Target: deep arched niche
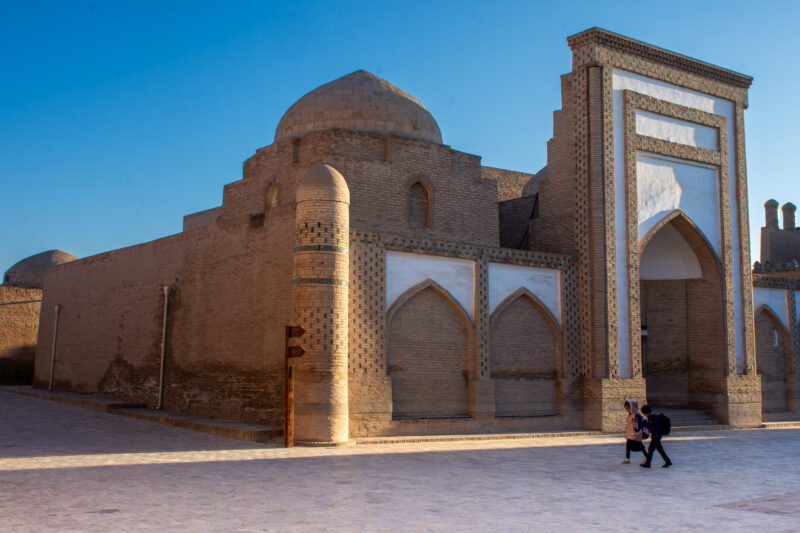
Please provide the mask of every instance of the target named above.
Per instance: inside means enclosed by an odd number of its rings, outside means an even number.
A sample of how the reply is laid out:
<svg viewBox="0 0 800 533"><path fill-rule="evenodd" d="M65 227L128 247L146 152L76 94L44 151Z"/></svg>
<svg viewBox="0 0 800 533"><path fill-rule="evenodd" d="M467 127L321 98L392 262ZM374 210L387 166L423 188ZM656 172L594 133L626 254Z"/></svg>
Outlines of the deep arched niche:
<svg viewBox="0 0 800 533"><path fill-rule="evenodd" d="M719 261L708 240L684 213L676 211L651 230L640 243L640 305L642 332L642 360L643 374L646 380L648 403L657 407L676 407L712 410L718 397L724 392L725 365L722 288Z"/></svg>

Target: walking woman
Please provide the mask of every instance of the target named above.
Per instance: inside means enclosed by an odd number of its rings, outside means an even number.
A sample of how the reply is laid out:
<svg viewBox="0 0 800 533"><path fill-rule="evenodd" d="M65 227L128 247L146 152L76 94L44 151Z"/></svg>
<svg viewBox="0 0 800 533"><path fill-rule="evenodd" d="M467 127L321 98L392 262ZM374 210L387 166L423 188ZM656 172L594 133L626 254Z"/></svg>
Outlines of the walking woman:
<svg viewBox="0 0 800 533"><path fill-rule="evenodd" d="M626 443L626 457L621 464L630 464L630 451L641 451L646 459L642 462L647 462L647 454L642 442L643 436L644 418L638 413L638 402L634 399L629 399L625 401L624 406L628 414L627 422L625 431Z"/></svg>

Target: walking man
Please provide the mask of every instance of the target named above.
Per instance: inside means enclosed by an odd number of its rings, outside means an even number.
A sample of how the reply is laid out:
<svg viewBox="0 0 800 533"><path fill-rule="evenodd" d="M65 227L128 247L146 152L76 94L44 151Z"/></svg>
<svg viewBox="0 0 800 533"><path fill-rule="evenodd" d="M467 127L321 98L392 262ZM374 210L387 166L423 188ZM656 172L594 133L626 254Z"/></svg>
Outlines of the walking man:
<svg viewBox="0 0 800 533"><path fill-rule="evenodd" d="M645 468L650 468L653 455L656 450L660 453L665 463L662 468L670 467L672 463L665 451L662 445L663 430L660 415L653 415L649 405L646 405L641 408L641 412L646 419L646 427L649 432L651 437L651 441L649 445L645 462L640 465Z"/></svg>

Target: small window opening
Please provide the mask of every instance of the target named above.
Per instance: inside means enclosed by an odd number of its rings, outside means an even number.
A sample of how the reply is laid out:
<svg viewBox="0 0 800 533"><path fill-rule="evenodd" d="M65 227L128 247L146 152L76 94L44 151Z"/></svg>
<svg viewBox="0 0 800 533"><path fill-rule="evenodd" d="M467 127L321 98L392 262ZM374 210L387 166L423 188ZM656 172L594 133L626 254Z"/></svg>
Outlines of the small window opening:
<svg viewBox="0 0 800 533"><path fill-rule="evenodd" d="M773 329L773 342L772 346L774 347L778 347L779 343L779 340L778 333L777 329Z"/></svg>
<svg viewBox="0 0 800 533"><path fill-rule="evenodd" d="M409 193L408 224L412 227L431 227L431 192L429 188L420 182L416 182L410 187Z"/></svg>
<svg viewBox="0 0 800 533"><path fill-rule="evenodd" d="M274 208L278 206L278 188L277 184L273 183L268 186L265 197L265 205L266 209Z"/></svg>

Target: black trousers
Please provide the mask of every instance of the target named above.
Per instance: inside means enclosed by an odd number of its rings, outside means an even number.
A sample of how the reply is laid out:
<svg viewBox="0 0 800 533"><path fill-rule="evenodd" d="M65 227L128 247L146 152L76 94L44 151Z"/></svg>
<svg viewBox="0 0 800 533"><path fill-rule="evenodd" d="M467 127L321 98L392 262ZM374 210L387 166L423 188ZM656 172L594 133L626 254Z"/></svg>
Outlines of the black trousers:
<svg viewBox="0 0 800 533"><path fill-rule="evenodd" d="M635 440L627 439L626 444L626 459L630 459L630 451L641 451L647 458L647 454L645 448L642 442Z"/></svg>
<svg viewBox="0 0 800 533"><path fill-rule="evenodd" d="M665 464L671 464L671 461L667 455L661 443L662 437L651 436L651 441L648 448L647 453L647 464L651 463L655 451L658 451L664 460Z"/></svg>

